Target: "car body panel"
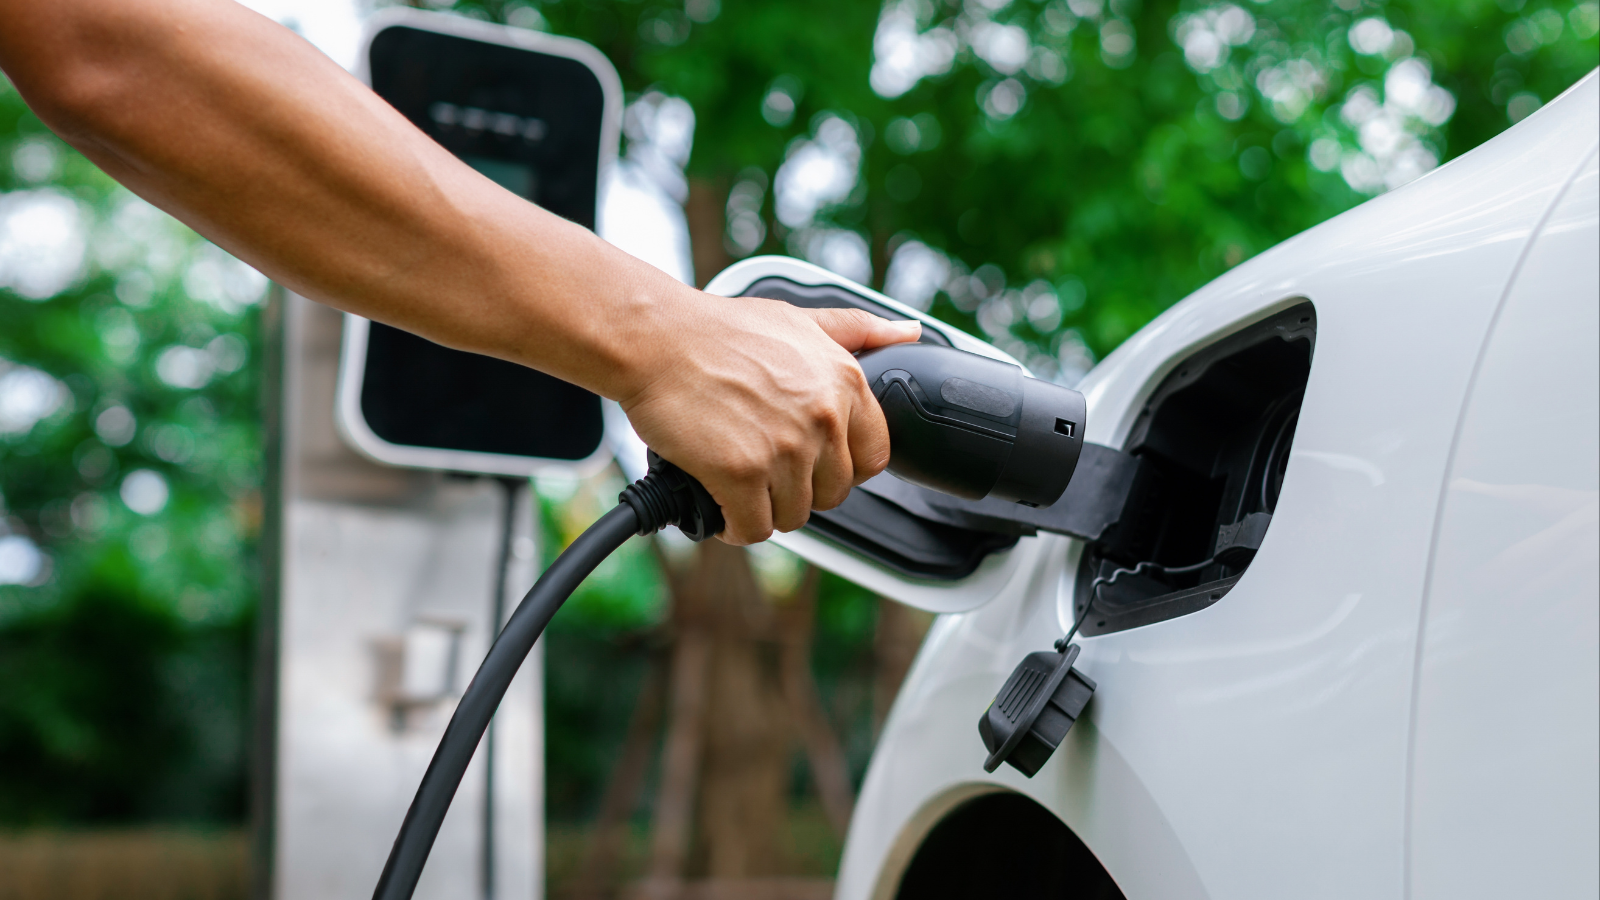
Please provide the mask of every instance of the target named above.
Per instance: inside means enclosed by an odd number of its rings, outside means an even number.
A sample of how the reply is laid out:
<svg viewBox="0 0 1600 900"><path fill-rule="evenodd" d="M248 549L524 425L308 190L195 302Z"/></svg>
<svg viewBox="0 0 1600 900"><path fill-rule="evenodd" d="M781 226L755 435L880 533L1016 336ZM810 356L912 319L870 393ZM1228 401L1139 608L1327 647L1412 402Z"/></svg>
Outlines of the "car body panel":
<svg viewBox="0 0 1600 900"><path fill-rule="evenodd" d="M1588 411L1600 408L1600 277L1593 253L1600 244L1600 165L1592 151L1527 254L1487 344L1462 421L1441 513L1421 646L1412 781L1411 897L1421 900L1478 896L1600 897L1600 820L1594 809L1600 790L1600 432Z"/></svg>
<svg viewBox="0 0 1600 900"><path fill-rule="evenodd" d="M1108 357L1081 386L1089 402L1088 440L1118 447L1154 386L1192 351L1305 298L1316 306L1318 331L1314 360L1281 498L1261 551L1232 593L1200 613L1086 640L1078 666L1100 684L1086 717L1032 781L1007 767L986 776L976 720L1021 656L1046 647L1067 628L1079 543L1054 536L1035 537L1029 556L988 605L940 619L896 702L858 801L837 887L840 900L892 896L907 843L940 800L990 787L1021 791L1057 813L1093 850L1129 898L1399 898L1405 894L1407 773L1417 642L1431 549L1457 424L1496 311L1532 238L1595 139L1600 95L1593 74L1534 117L1446 167L1294 238L1225 275L1170 310ZM835 571L858 581L861 569L839 564Z"/></svg>

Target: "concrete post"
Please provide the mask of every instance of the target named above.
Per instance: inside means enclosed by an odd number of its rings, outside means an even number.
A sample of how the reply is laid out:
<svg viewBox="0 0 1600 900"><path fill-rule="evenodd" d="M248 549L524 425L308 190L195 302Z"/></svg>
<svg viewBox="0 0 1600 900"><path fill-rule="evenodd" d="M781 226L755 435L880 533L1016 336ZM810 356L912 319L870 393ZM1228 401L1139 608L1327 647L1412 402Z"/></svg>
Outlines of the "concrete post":
<svg viewBox="0 0 1600 900"><path fill-rule="evenodd" d="M347 900L369 896L415 789L462 690L487 649L505 493L494 482L382 467L355 454L338 439L334 423L335 386L342 323L340 313L287 293L283 300L280 478L279 589L276 623L277 651L273 820L263 841L272 859L270 896L286 900ZM506 696L495 723L495 882L497 900L542 897L544 884L542 655L537 647ZM483 898L482 854L484 777L481 747L444 824L416 896L421 900ZM507 588L507 614L536 577L538 540L529 489L520 490ZM442 688L450 696L430 703L425 696Z"/></svg>

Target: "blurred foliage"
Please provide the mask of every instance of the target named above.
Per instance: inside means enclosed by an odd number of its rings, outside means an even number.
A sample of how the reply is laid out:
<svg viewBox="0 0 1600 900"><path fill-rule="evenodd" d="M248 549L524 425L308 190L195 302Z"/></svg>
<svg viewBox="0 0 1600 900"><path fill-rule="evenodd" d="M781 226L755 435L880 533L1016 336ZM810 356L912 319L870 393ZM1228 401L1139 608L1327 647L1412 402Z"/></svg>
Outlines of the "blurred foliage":
<svg viewBox="0 0 1600 900"><path fill-rule="evenodd" d="M45 129L6 82L0 81L0 774L0 823L105 822L156 818L237 820L243 813L247 641L258 591L254 551L261 509L256 306L265 280L115 184Z"/></svg>
<svg viewBox="0 0 1600 900"><path fill-rule="evenodd" d="M1232 4L1174 0L889 0L883 7L854 0L811 0L805 3L639 2L635 0L461 0L454 7L469 14L584 38L609 54L630 92L658 91L687 99L697 120L690 174L728 191L728 210L760 209L764 225L728 235L733 253L788 252L827 264L834 230L849 232L870 254L871 278L883 286L894 250L913 238L952 258L956 272L940 280L937 297L903 297L1000 344L1044 375L1081 373L1086 354L1101 357L1159 312L1231 266L1358 203L1385 186L1479 145L1569 86L1599 62L1594 0L1273 0ZM820 137L830 116L849 122L856 134L860 179L809 217L786 218L773 205L783 166ZM1387 121L1372 126L1374 99Z"/></svg>
<svg viewBox="0 0 1600 900"><path fill-rule="evenodd" d="M123 821L156 818L231 820L243 812L241 729L245 711L244 660L248 658L248 631L236 625L190 635L168 611L141 602L117 583L89 584L59 604L14 618L0 633L0 770L23 777L0 779L0 821L11 823Z"/></svg>
<svg viewBox="0 0 1600 900"><path fill-rule="evenodd" d="M634 538L607 559L587 578L552 621L542 642L545 656L545 751L547 816L556 821L586 820L593 813L629 723L651 652L663 639L655 630L662 622L668 603L667 588L647 539ZM624 484L615 470L609 470L584 482L561 476L543 476L537 482L543 562L547 564L612 505Z"/></svg>
<svg viewBox="0 0 1600 900"><path fill-rule="evenodd" d="M1171 0L819 0L721 5L720 0L462 0L459 13L586 38L615 60L631 98L683 97L698 119L688 175L726 204L728 253L789 252L833 264L989 338L1045 374L1070 379L1162 310L1231 265L1495 136L1596 66L1596 0L1273 0L1235 4ZM259 276L115 185L51 134L0 80L0 822L238 817L242 810L246 646L256 600L255 544L260 521ZM595 793L638 686L639 644L663 613L665 592L646 545L635 541L591 580L552 626L549 747L555 811L580 810ZM877 607L860 588L828 578L819 604L817 675L858 762L871 706L861 689ZM588 517L576 490L543 484L546 549L557 550Z"/></svg>

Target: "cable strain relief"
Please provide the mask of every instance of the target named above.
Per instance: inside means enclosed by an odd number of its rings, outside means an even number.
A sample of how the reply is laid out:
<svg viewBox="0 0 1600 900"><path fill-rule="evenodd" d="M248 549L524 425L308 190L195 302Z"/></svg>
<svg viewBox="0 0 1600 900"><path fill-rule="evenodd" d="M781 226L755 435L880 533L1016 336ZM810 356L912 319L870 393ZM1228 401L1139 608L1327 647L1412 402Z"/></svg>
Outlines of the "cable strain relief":
<svg viewBox="0 0 1600 900"><path fill-rule="evenodd" d="M725 523L719 506L698 481L651 450L648 456L650 467L645 477L628 486L619 496L619 502L633 508L639 522L637 534L643 536L653 534L670 525L675 525L690 539L697 542L708 539L723 530Z"/></svg>
<svg viewBox="0 0 1600 900"><path fill-rule="evenodd" d="M619 496L619 502L633 508L639 523L636 534L646 536L653 534L673 523L675 516L669 490L655 471L651 471L643 478L625 488Z"/></svg>

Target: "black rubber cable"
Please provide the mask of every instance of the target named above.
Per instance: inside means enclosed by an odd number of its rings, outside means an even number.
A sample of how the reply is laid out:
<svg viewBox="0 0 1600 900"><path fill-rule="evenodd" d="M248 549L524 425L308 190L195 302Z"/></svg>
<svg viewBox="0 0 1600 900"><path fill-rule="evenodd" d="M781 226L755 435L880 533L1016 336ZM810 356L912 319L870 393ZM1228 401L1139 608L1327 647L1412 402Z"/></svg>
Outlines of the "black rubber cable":
<svg viewBox="0 0 1600 900"><path fill-rule="evenodd" d="M545 571L521 601L492 644L480 668L462 696L408 810L374 892L374 900L410 900L452 800L500 702L521 665L556 612L585 578L631 536L652 534L673 524L692 540L701 542L723 531L724 521L719 506L707 491L689 475L651 452L649 474L622 491L618 506L584 531Z"/></svg>
<svg viewBox="0 0 1600 900"><path fill-rule="evenodd" d="M515 610L461 698L406 815L374 893L374 900L410 900L451 802L489 722L522 663L557 610L593 569L639 530L639 516L630 505L618 505L577 538L542 575Z"/></svg>

